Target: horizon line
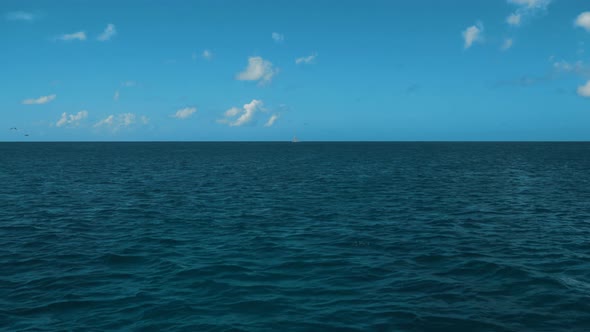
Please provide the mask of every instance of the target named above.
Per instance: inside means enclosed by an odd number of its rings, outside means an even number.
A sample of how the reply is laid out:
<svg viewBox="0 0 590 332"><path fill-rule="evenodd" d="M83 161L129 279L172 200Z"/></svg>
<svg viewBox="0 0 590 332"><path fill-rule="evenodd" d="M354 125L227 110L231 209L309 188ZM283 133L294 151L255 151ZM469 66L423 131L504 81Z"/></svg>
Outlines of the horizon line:
<svg viewBox="0 0 590 332"><path fill-rule="evenodd" d="M0 141L0 144L7 143L287 143L291 144L312 143L590 143L590 140L314 140L293 142L291 141L251 140L253 141L237 140L164 140L122 140L118 141L112 140L83 140L79 141L57 140L39 141L23 140L17 141Z"/></svg>

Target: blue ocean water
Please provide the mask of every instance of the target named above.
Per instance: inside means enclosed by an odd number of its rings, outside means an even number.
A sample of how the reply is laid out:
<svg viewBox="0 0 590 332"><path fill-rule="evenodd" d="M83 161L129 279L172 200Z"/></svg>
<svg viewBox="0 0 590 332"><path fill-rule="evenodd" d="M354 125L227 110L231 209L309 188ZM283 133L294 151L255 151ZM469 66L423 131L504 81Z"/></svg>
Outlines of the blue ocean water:
<svg viewBox="0 0 590 332"><path fill-rule="evenodd" d="M7 331L525 331L590 331L590 143L0 143L0 329Z"/></svg>

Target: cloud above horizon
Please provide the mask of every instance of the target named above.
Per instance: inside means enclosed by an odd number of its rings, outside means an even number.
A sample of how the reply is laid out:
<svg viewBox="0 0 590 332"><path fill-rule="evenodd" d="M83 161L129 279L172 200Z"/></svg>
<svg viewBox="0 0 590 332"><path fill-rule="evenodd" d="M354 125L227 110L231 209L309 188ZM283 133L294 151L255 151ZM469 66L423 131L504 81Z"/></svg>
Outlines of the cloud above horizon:
<svg viewBox="0 0 590 332"><path fill-rule="evenodd" d="M81 31L77 32L69 34L64 34L56 38L59 40L66 41L72 41L76 40L81 41L85 41L87 38L85 31Z"/></svg>
<svg viewBox="0 0 590 332"><path fill-rule="evenodd" d="M529 8L545 8L550 4L551 0L508 0L508 4L509 3Z"/></svg>
<svg viewBox="0 0 590 332"><path fill-rule="evenodd" d="M177 119L186 119L193 115L192 114L196 112L198 110L194 107L187 107L177 111L172 117L176 118Z"/></svg>
<svg viewBox="0 0 590 332"><path fill-rule="evenodd" d="M314 53L314 54L304 57L297 58L295 61L296 64L314 64L317 56L317 53Z"/></svg>
<svg viewBox="0 0 590 332"><path fill-rule="evenodd" d="M84 119L88 117L88 113L85 109L75 114L69 114L68 116L67 112L63 112L60 119L54 124L58 127L66 126L72 126L74 127L79 126L80 122Z"/></svg>
<svg viewBox="0 0 590 332"><path fill-rule="evenodd" d="M98 41L107 41L117 34L117 32L114 24L111 24L109 23L103 32L97 38Z"/></svg>
<svg viewBox="0 0 590 332"><path fill-rule="evenodd" d="M137 123L144 124L149 123L149 119L144 116L139 117L139 123L138 120L138 116L133 113L122 113L118 114L114 114L110 115L96 123L94 125L95 128L104 127L112 129L113 131L117 131L122 128L129 127Z"/></svg>
<svg viewBox="0 0 590 332"><path fill-rule="evenodd" d="M266 127L270 127L273 126L276 121L279 117L279 115L277 114L273 114L267 121L264 126Z"/></svg>
<svg viewBox="0 0 590 332"><path fill-rule="evenodd" d="M265 60L261 56L248 57L248 65L245 70L237 74L236 77L237 80L248 81L258 81L262 84L271 82L272 78L277 72L273 65L270 61Z"/></svg>
<svg viewBox="0 0 590 332"><path fill-rule="evenodd" d="M507 25L516 26L520 26L523 20L524 19L536 15L540 12L546 11L552 0L506 0L510 4L516 5L517 9L506 18Z"/></svg>
<svg viewBox="0 0 590 332"><path fill-rule="evenodd" d="M38 98L26 99L22 101L22 104L29 105L39 105L48 103L56 99L57 96L55 94L51 94L53 95L42 96Z"/></svg>
<svg viewBox="0 0 590 332"><path fill-rule="evenodd" d="M505 51L509 49L513 46L514 42L512 38L506 38L504 41L503 45L502 45L501 49Z"/></svg>
<svg viewBox="0 0 590 332"><path fill-rule="evenodd" d="M521 24L522 16L521 14L516 13L512 13L507 17L506 21L509 25L514 26L518 26Z"/></svg>
<svg viewBox="0 0 590 332"><path fill-rule="evenodd" d="M271 36L272 38L276 43L280 43L284 41L284 35L277 32L273 32Z"/></svg>
<svg viewBox="0 0 590 332"><path fill-rule="evenodd" d="M590 79L590 67L589 65L580 60L575 62L570 62L563 60L559 61L553 61L553 70L557 73L564 73L571 74L575 75L584 79Z"/></svg>
<svg viewBox="0 0 590 332"><path fill-rule="evenodd" d="M219 123L226 124L230 126L241 126L251 122L253 119L256 112L263 110L262 107L263 103L261 100L253 99L250 103L246 104L241 108L233 107L224 112L224 118L218 121Z"/></svg>
<svg viewBox="0 0 590 332"><path fill-rule="evenodd" d="M465 29L462 33L462 34L464 41L464 47L465 49L469 49L475 42L478 42L482 40L482 35L484 28L483 23L477 21L476 25L471 26Z"/></svg>
<svg viewBox="0 0 590 332"><path fill-rule="evenodd" d="M575 27L580 27L584 29L589 32L590 32L590 11L588 11L580 14L576 19L574 23Z"/></svg>
<svg viewBox="0 0 590 332"><path fill-rule="evenodd" d="M583 85L578 87L577 92L579 96L587 98L590 98L590 80Z"/></svg>
<svg viewBox="0 0 590 332"><path fill-rule="evenodd" d="M6 20L11 21L18 21L31 22L35 20L37 16L32 13L23 11L16 11L14 12L9 12L5 14L5 16Z"/></svg>

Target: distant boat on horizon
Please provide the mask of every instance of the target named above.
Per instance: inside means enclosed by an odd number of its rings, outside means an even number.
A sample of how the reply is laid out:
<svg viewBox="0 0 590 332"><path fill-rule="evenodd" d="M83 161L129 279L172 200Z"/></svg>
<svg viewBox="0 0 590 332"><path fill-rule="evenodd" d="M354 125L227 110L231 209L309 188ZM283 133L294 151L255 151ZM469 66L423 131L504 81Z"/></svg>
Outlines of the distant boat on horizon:
<svg viewBox="0 0 590 332"><path fill-rule="evenodd" d="M297 137L295 135L292 140L292 143L298 143L299 141Z"/></svg>

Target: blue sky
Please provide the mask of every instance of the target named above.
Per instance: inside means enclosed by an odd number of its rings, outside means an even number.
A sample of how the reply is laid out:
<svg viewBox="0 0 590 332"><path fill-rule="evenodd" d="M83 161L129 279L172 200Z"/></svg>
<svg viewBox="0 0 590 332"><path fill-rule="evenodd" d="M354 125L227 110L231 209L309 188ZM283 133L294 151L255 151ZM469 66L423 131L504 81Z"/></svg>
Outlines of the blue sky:
<svg viewBox="0 0 590 332"><path fill-rule="evenodd" d="M110 1L72 0L50 1L4 0L0 2L0 83L1 141L30 140L40 141L117 140L290 140L294 135L305 140L590 140L590 2L579 0L499 0L299 1L276 0L260 1Z"/></svg>

